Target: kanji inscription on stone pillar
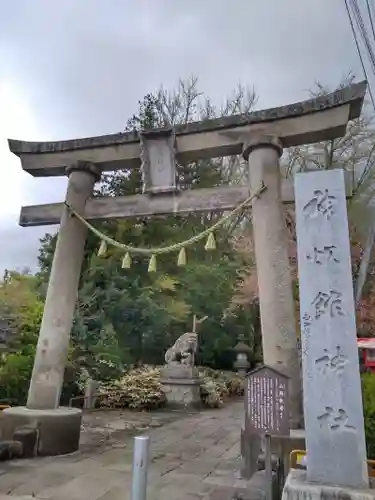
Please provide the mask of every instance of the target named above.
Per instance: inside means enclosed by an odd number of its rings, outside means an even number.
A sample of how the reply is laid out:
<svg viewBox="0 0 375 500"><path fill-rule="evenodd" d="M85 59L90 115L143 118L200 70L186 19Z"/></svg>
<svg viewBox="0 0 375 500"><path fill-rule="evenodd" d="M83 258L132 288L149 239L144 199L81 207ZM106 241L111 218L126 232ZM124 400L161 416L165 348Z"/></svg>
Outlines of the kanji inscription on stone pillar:
<svg viewBox="0 0 375 500"><path fill-rule="evenodd" d="M368 478L363 414L357 344L348 223L343 169L296 174L295 183L299 284L302 338L302 358L307 457L307 480L323 484L357 488L368 486Z"/></svg>

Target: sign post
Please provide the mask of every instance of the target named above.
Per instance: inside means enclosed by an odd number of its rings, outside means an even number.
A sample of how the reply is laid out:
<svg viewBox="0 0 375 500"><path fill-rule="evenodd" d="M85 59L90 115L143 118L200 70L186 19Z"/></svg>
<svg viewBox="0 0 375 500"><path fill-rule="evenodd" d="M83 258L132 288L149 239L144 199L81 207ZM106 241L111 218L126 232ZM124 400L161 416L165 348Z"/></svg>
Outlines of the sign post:
<svg viewBox="0 0 375 500"><path fill-rule="evenodd" d="M271 437L267 432L264 437L265 441L265 464L266 486L266 500L272 500L273 484L272 469L272 465L271 442Z"/></svg>
<svg viewBox="0 0 375 500"><path fill-rule="evenodd" d="M271 440L272 436L286 436L290 434L289 398L288 383L288 377L282 373L268 366L265 365L250 372L247 377L245 395L245 433L246 439L251 439L251 437L264 437L265 465L265 471L267 482L267 500L272 500L272 469Z"/></svg>

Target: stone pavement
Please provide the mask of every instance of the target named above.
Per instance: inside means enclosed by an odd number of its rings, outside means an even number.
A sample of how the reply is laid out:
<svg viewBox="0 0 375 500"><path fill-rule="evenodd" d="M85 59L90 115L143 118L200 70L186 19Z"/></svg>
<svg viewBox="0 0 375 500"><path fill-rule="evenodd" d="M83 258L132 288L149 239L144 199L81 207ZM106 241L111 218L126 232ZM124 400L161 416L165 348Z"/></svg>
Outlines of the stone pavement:
<svg viewBox="0 0 375 500"><path fill-rule="evenodd" d="M239 451L240 428L243 417L243 402L239 401L229 404L220 410L211 410L185 416L157 428L150 428L145 433L151 436L151 462L149 475L147 500L229 500L241 493L246 493L247 482L237 477L240 466ZM128 435L123 439L101 449L77 452L67 456L26 460L15 460L0 464L0 500L24 500L33 498L47 500L126 500L130 498L132 455L132 438ZM250 497L257 500L263 498L263 492L258 490Z"/></svg>

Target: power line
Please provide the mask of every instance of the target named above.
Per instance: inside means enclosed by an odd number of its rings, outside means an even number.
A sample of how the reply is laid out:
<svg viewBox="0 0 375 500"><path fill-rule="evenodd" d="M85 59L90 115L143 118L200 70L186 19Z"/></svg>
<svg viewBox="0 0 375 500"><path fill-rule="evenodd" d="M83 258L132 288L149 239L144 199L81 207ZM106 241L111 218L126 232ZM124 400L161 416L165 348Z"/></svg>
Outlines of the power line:
<svg viewBox="0 0 375 500"><path fill-rule="evenodd" d="M370 98L375 112L375 102L374 97L372 93L370 85L369 80L360 49L357 36L351 15L348 3L348 0L344 0L345 2L346 9L350 24L357 51L361 64L364 75L368 83L368 87Z"/></svg>
<svg viewBox="0 0 375 500"><path fill-rule="evenodd" d="M367 10L370 22L372 33L375 42L375 32L373 18L373 13L372 9L370 5L370 0L366 0L366 2Z"/></svg>
<svg viewBox="0 0 375 500"><path fill-rule="evenodd" d="M356 281L355 288L356 290L355 295L357 304L361 297L368 272L372 252L375 242L375 227L373 223L366 243L364 254L360 264L359 274ZM375 75L375 68L374 55L365 25L364 25L360 10L358 6L357 0L351 0L351 4L359 31L362 37L372 69L373 74ZM354 26L351 16L347 0L345 0L347 12L351 26L353 35L364 74L368 84L369 93L374 110L375 112L375 107L374 100L369 80L367 76L365 67ZM373 18L373 13L371 10L369 0L366 0L367 12L369 17L372 35L375 42L375 34ZM372 164L370 160L373 149L372 148L358 184L361 185L367 173L370 169Z"/></svg>
<svg viewBox="0 0 375 500"><path fill-rule="evenodd" d="M363 41L367 50L367 54L372 67L372 71L375 77L375 58L367 32L367 30L362 17L361 12L359 8L357 0L351 0L352 10L353 10L357 25Z"/></svg>

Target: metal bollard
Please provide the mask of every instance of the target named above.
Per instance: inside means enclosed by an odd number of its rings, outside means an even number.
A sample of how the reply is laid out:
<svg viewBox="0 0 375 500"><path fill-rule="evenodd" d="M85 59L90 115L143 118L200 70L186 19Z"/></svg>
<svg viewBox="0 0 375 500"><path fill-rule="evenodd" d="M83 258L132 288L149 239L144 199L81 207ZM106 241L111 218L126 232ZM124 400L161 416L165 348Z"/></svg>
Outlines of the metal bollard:
<svg viewBox="0 0 375 500"><path fill-rule="evenodd" d="M147 486L147 477L149 464L150 444L150 436L138 436L134 438L133 464L132 469L132 489L131 500L146 500Z"/></svg>

